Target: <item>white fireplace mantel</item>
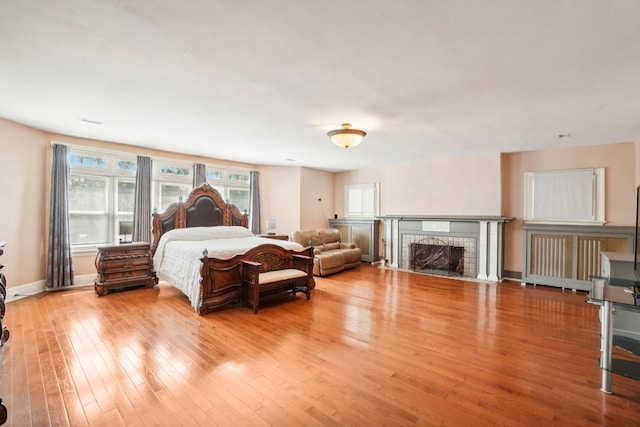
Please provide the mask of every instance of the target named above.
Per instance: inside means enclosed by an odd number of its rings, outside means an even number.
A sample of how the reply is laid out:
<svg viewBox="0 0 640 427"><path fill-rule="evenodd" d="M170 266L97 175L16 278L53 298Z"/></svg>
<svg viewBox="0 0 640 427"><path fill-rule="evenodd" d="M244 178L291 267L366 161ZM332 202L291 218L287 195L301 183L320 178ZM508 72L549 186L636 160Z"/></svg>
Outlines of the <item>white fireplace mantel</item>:
<svg viewBox="0 0 640 427"><path fill-rule="evenodd" d="M379 217L384 223L384 255L390 267L405 268L408 264L408 260L403 258L402 244L404 236L455 236L475 239L475 265L473 270L477 279L496 282L502 280L503 260L504 224L512 220L512 217L492 216L461 216L431 215L424 216L412 215L387 215Z"/></svg>

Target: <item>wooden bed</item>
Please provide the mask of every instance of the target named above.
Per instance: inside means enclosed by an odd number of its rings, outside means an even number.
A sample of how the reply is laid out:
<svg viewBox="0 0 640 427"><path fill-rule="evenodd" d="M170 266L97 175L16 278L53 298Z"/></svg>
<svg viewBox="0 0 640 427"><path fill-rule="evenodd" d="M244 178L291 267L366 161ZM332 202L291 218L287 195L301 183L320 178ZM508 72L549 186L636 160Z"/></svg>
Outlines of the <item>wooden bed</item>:
<svg viewBox="0 0 640 427"><path fill-rule="evenodd" d="M266 252L273 251L272 245L278 245L292 254L310 256L310 250L294 242L280 241L255 236L247 229L248 221L247 214L241 213L235 205L225 203L217 190L206 183L191 192L186 201L173 203L162 213L154 213L152 217L153 241L151 248L154 259L154 267L161 279L176 287L186 294L195 310L202 315L229 305L243 303L242 267L244 261L255 261L265 257ZM169 245L174 245L170 248L173 258L165 261L165 252L169 252ZM313 289L316 283L312 280L307 284L308 290ZM240 239L226 238L229 232L233 238L240 231ZM183 273L189 277L183 280ZM242 241L235 246L235 241ZM210 235L216 236L209 240ZM202 243L199 239L202 234Z"/></svg>

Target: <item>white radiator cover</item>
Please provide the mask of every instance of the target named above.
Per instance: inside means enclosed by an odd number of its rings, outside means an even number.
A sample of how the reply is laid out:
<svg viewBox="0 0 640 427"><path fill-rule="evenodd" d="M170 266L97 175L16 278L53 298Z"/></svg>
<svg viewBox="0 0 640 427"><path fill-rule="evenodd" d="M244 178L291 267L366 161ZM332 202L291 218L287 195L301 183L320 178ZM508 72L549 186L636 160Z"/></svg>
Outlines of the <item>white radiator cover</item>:
<svg viewBox="0 0 640 427"><path fill-rule="evenodd" d="M602 267L602 252L609 251L629 252L633 250L634 227L606 226L551 225L543 224L525 223L523 227L524 235L523 268L522 283L527 284L536 284L589 291L591 289L592 277L601 275Z"/></svg>

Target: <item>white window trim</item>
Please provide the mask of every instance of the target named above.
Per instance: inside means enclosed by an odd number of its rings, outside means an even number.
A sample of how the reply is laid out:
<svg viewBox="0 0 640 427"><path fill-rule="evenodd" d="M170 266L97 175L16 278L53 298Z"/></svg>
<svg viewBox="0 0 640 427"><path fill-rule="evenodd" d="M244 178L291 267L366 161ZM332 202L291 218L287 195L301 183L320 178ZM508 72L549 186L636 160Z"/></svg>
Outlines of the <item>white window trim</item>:
<svg viewBox="0 0 640 427"><path fill-rule="evenodd" d="M107 190L104 203L107 209L103 212L70 210L69 214L86 214L107 215L109 219L108 230L108 241L96 243L72 243L72 253L95 253L97 247L106 244L116 244L117 240L118 222L123 216L132 215L134 212L123 212L118 210L118 186L119 182L131 182L135 183L135 176L129 172L120 170L114 167L104 169L84 168L75 165L70 171L70 176L77 176L105 180ZM92 152L90 154L98 154Z"/></svg>
<svg viewBox="0 0 640 427"><path fill-rule="evenodd" d="M380 206L380 183L366 183L362 184L349 184L345 185L345 218L374 218L379 216ZM366 194L371 194L372 201L363 207L364 199L362 196ZM351 195L360 195L356 198L352 198Z"/></svg>
<svg viewBox="0 0 640 427"><path fill-rule="evenodd" d="M605 168L599 167L597 168L590 168L532 172L525 172L524 177L524 219L527 223L542 224L592 225L603 225L606 223L605 216ZM543 219L535 217L536 182L535 178L541 174L556 173L561 179L563 173L582 172L593 171L593 179L590 196L592 201L592 219L589 220L576 218L576 219L569 218L557 219L543 218Z"/></svg>

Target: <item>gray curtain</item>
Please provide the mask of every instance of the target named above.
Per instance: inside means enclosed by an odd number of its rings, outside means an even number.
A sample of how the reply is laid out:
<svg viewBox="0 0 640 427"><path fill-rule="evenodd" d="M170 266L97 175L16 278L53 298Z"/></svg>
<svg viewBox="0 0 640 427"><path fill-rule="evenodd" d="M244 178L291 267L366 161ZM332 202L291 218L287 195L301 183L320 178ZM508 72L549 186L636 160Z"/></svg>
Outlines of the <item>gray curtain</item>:
<svg viewBox="0 0 640 427"><path fill-rule="evenodd" d="M193 188L197 188L198 187L206 182L206 165L198 163L193 164Z"/></svg>
<svg viewBox="0 0 640 427"><path fill-rule="evenodd" d="M151 242L151 232L152 228L151 213L151 192L152 170L152 161L150 157L141 156L137 156L137 163L135 189L134 210L133 242Z"/></svg>
<svg viewBox="0 0 640 427"><path fill-rule="evenodd" d="M70 233L69 228L69 178L68 147L64 145L54 144L51 179L50 200L50 209L46 282L47 288L59 288L73 285L74 281Z"/></svg>
<svg viewBox="0 0 640 427"><path fill-rule="evenodd" d="M249 223L251 231L255 234L260 234L260 207L259 188L258 179L259 175L258 171L250 171L250 200L249 219Z"/></svg>

